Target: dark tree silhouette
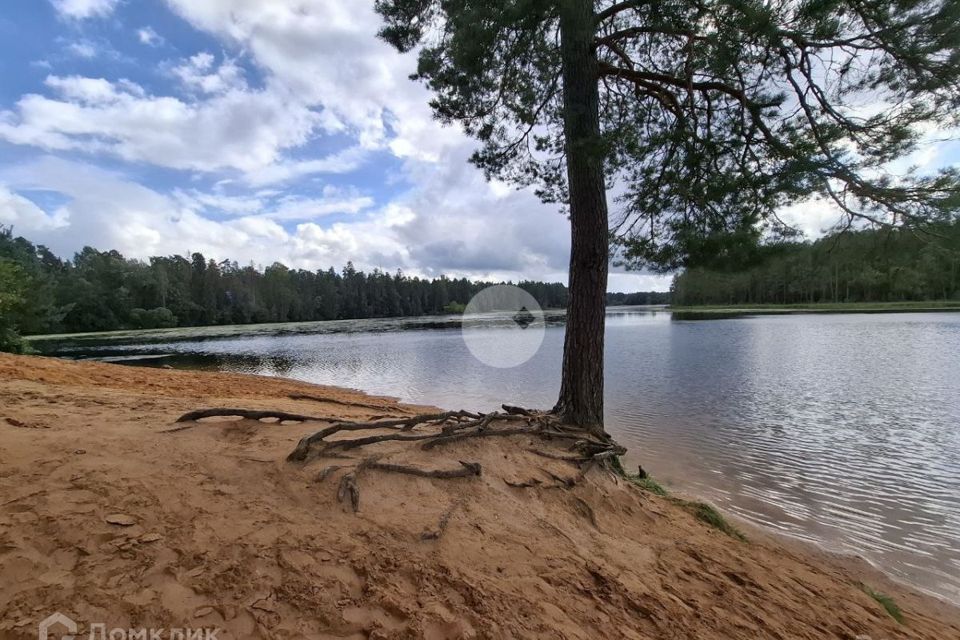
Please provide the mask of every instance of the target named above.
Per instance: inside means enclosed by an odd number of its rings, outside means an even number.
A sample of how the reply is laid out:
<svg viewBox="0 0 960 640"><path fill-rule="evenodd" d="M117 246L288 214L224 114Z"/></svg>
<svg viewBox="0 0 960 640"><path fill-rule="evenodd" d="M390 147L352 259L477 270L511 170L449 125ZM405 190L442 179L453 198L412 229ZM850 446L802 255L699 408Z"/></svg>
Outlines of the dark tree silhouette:
<svg viewBox="0 0 960 640"><path fill-rule="evenodd" d="M431 104L439 120L458 123L482 143L472 160L489 175L535 187L544 200L564 204L571 220L570 294L561 391L554 415L602 434L604 301L611 237L617 258L627 265L667 270L693 264L731 246L751 246L764 231L781 228L775 213L784 203L814 196L828 198L852 219L879 225L921 225L958 208L957 173L890 175L884 167L913 149L925 127L957 124L960 4L953 0L613 0L377 0L376 6L386 23L380 35L402 52L419 48L418 78L436 94ZM608 222L606 191L616 185L619 209Z"/></svg>

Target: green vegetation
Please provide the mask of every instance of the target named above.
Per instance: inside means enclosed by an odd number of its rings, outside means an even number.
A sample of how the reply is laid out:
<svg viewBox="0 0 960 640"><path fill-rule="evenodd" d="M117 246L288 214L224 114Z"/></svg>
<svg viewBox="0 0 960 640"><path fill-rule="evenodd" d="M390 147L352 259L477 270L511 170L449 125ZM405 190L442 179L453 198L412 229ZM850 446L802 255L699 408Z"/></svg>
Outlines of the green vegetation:
<svg viewBox="0 0 960 640"><path fill-rule="evenodd" d="M880 604L888 613L892 617L900 624L904 624L904 617L902 611L893 599L889 596L875 591L867 585L861 585L862 589L866 593Z"/></svg>
<svg viewBox="0 0 960 640"><path fill-rule="evenodd" d="M19 353L24 350L24 343L17 331L14 321L15 316L24 304L28 282L26 276L17 264L8 260L0 259L0 351L8 351Z"/></svg>
<svg viewBox="0 0 960 640"><path fill-rule="evenodd" d="M663 497L669 496L667 490L655 480L651 476L630 475L625 476L630 482L644 490Z"/></svg>
<svg viewBox="0 0 960 640"><path fill-rule="evenodd" d="M671 306L672 317L676 320L710 320L760 315L823 314L848 313L895 313L949 311L960 311L960 300L956 301L922 301L863 303L829 303L782 305L751 305L745 304L728 306L722 305L688 306Z"/></svg>
<svg viewBox="0 0 960 640"><path fill-rule="evenodd" d="M672 502L692 514L695 518L733 538L744 542L748 539L744 534L731 524L712 506L703 502L686 500L678 497L671 497L666 489L650 476L644 473L632 474L626 473L618 459L613 469L630 482L641 489L662 497L666 497Z"/></svg>
<svg viewBox="0 0 960 640"><path fill-rule="evenodd" d="M464 304L456 301L452 301L443 307L443 312L451 314L463 314L467 306Z"/></svg>
<svg viewBox="0 0 960 640"><path fill-rule="evenodd" d="M634 305L665 305L670 304L671 298L670 292L638 292L634 293L607 293L607 305L623 305L627 306Z"/></svg>
<svg viewBox="0 0 960 640"><path fill-rule="evenodd" d="M750 255L742 255L735 261L717 262L712 267L691 268L674 277L672 302L677 307L719 305L722 312L734 308L846 311L854 307L878 311L939 307L960 308L960 220L929 226L923 234L912 229L892 230L868 230L832 234L813 242L782 242L763 245Z"/></svg>
<svg viewBox="0 0 960 640"><path fill-rule="evenodd" d="M735 527L728 522L715 508L708 504L702 502L690 501L675 499L675 502L693 514L697 519L729 536L741 541L747 541L746 536Z"/></svg>
<svg viewBox="0 0 960 640"><path fill-rule="evenodd" d="M87 246L67 262L0 225L0 350L20 351L23 347L18 334L30 335L260 323L415 316L464 312L464 302L490 283L440 277L430 280L377 270L370 273L359 271L349 264L341 270L294 270L276 262L262 270L252 265L242 267L232 261L215 262L196 252L189 258L181 256L152 257L147 261L128 259L116 251L99 251ZM567 290L564 284L524 281L517 284L528 292L545 308L563 308L567 303ZM668 294L640 293L636 294L611 294L611 304L631 303L635 300L659 299Z"/></svg>
<svg viewBox="0 0 960 640"><path fill-rule="evenodd" d="M432 91L431 110L440 122L455 124L479 142L471 160L486 176L531 189L545 202L560 204L571 225L570 290L560 389L554 412L564 420L603 435L604 305L611 251L617 264L666 272L692 267L711 268L716 261L751 253L766 235L789 233L777 213L792 202L821 200L841 210L846 221L921 229L960 211L960 170L905 168L892 174L890 164L908 156L927 140L925 132L954 128L960 96L956 27L957 1L838 0L803 2L516 0L508 2L468 2L461 0L377 0L374 6L385 22L378 35L402 53L417 55L415 78ZM863 94L885 108L863 114ZM608 191L615 195L612 216L608 206Z"/></svg>

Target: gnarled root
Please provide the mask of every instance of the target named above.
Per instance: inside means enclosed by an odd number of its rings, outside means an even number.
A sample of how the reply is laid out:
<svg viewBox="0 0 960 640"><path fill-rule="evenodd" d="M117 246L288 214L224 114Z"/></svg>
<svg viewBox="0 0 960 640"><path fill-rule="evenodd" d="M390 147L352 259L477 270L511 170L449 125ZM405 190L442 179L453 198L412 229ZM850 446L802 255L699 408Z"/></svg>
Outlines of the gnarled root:
<svg viewBox="0 0 960 640"><path fill-rule="evenodd" d="M502 411L484 413L461 410L415 415L396 418L379 416L365 421L356 421L275 411L220 408L203 409L186 413L178 419L178 423L194 423L204 418L223 416L257 420L271 419L282 422L322 422L328 425L302 438L287 457L287 461L304 462L311 456L350 459L346 451L385 442L416 442L422 450L428 451L467 439L522 435L549 441L564 441L568 443L566 455L542 449L528 448L536 455L573 464L579 470L575 477L566 478L547 473L554 481L553 487L574 487L593 466L611 467L611 462L627 451L604 434L589 431L564 423L556 414L503 405ZM371 456L349 466L335 465L323 469L317 476L317 481L323 481L335 471L346 469L346 473L340 477L337 498L356 512L360 503L359 474L371 470L440 479L467 478L481 475L480 463L460 461L460 468L432 470L379 461L379 456ZM515 487L545 486L538 479L525 482L507 483ZM362 431L380 432L351 437L346 434ZM439 532L446 526L442 520Z"/></svg>
<svg viewBox="0 0 960 640"><path fill-rule="evenodd" d="M482 471L480 463L458 461L462 468L447 470L426 470L408 466L388 463L382 463L374 461L361 466L365 468L429 478L447 479L465 477L480 476Z"/></svg>
<svg viewBox="0 0 960 640"><path fill-rule="evenodd" d="M340 421L301 439L293 451L287 457L288 461L304 462L312 452L322 456L338 450L343 451L389 441L420 442L421 449L428 450L465 439L519 435L528 435L550 440L557 439L571 441L570 449L580 455L574 456L547 455L578 464L589 462L603 462L625 453L625 449L609 439L564 424L553 414L504 405L502 411L482 413L461 410L363 422ZM351 438L327 439L336 434L346 431L377 430L388 429L394 432ZM494 423L507 425L494 428Z"/></svg>
<svg viewBox="0 0 960 640"><path fill-rule="evenodd" d="M292 400L305 401L311 401L329 404L333 404L351 407L355 407L373 409L380 411L393 410L400 410L406 412L410 411L404 408L386 404L367 403L350 400L343 400L335 398L326 397L304 394L291 394L287 396Z"/></svg>
<svg viewBox="0 0 960 640"><path fill-rule="evenodd" d="M357 478L360 474L368 470L374 470L392 473L397 473L427 478L448 479L481 476L482 470L480 463L459 461L461 468L452 469L430 470L404 465L382 462L375 456L364 460L352 468L339 465L334 465L324 468L317 476L316 480L321 483L334 472L346 468L351 469L341 477L338 487L337 498L341 503L349 505L355 513L359 509L360 497L360 491ZM440 529L441 534L445 523L442 519Z"/></svg>
<svg viewBox="0 0 960 640"><path fill-rule="evenodd" d="M426 530L421 535L421 540L438 540L444 532L453 514L458 508L462 506L462 501L458 500L451 505L444 513L440 519L436 530Z"/></svg>
<svg viewBox="0 0 960 640"><path fill-rule="evenodd" d="M345 503L348 499L353 511L357 512L359 508L360 497L359 488L356 482L356 473L352 472L346 474L341 478L338 489L337 497L340 502Z"/></svg>

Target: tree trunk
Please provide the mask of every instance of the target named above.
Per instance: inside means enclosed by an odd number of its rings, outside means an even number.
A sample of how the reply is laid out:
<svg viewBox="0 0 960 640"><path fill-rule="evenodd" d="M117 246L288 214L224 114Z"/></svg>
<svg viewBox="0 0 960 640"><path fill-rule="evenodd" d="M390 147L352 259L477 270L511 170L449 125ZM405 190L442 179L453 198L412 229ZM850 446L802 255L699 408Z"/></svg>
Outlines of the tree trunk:
<svg viewBox="0 0 960 640"><path fill-rule="evenodd" d="M599 122L598 65L593 45L595 24L592 0L560 0L560 18L564 121L571 229L571 253L569 269L569 292L560 396L554 410L562 419L603 434L603 402L605 302L609 260L608 217L603 170L603 154Z"/></svg>

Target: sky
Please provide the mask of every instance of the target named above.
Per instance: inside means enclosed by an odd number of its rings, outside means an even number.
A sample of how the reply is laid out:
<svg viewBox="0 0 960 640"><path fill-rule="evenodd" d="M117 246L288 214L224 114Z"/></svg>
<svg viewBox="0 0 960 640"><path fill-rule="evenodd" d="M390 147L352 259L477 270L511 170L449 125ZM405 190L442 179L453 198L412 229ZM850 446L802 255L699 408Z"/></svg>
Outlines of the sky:
<svg viewBox="0 0 960 640"><path fill-rule="evenodd" d="M486 180L467 160L476 144L455 127L443 126L431 117L428 89L408 78L416 67L413 55L401 55L375 37L380 23L369 0L4 0L0 15L0 223L67 258L86 245L138 258L200 251L209 258L266 266L277 260L297 269L340 268L349 260L362 269L378 268L429 277L445 274L476 279L565 281L569 247L569 225L556 206L544 205L529 191ZM610 291L666 290L670 277L613 269ZM784 216L814 235L834 222L826 208L805 206L786 211Z"/></svg>

